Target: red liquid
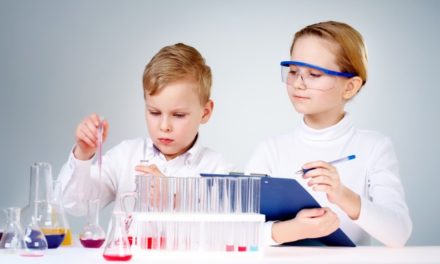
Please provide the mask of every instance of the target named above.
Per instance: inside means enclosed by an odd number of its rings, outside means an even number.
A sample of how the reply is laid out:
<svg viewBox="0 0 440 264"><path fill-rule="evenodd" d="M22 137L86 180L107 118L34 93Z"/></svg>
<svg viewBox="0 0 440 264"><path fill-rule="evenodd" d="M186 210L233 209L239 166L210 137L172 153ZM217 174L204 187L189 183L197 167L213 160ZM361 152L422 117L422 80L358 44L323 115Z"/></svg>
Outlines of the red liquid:
<svg viewBox="0 0 440 264"><path fill-rule="evenodd" d="M97 240L91 239L80 239L81 244L86 248L99 248L101 247L105 240L106 239L95 239Z"/></svg>
<svg viewBox="0 0 440 264"><path fill-rule="evenodd" d="M247 247L245 246L238 246L238 251L241 252L246 252L247 251Z"/></svg>
<svg viewBox="0 0 440 264"><path fill-rule="evenodd" d="M227 252L231 252L234 251L234 245L226 245L226 250Z"/></svg>
<svg viewBox="0 0 440 264"><path fill-rule="evenodd" d="M133 236L128 236L128 241L131 247L133 240Z"/></svg>
<svg viewBox="0 0 440 264"><path fill-rule="evenodd" d="M162 249L164 249L166 244L165 245L166 241L165 237L160 237L159 239L159 243L158 245L158 240L157 238L149 237L147 239L147 249L158 249L160 247Z"/></svg>
<svg viewBox="0 0 440 264"><path fill-rule="evenodd" d="M131 253L130 255L106 255L104 254L103 256L106 260L111 261L129 261L132 257Z"/></svg>

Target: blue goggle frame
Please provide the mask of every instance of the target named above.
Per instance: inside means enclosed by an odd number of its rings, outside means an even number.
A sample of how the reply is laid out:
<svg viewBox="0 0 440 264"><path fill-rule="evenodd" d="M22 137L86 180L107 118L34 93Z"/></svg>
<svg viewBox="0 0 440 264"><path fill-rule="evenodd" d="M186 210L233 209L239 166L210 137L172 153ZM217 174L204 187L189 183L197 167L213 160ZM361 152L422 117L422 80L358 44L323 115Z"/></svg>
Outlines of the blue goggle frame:
<svg viewBox="0 0 440 264"><path fill-rule="evenodd" d="M334 71L327 69L311 64L299 61L281 61L280 65L283 66L288 67L291 65L301 66L306 67L312 68L323 72L326 74L334 76L346 77L348 78L356 76L356 74L347 72L340 72Z"/></svg>

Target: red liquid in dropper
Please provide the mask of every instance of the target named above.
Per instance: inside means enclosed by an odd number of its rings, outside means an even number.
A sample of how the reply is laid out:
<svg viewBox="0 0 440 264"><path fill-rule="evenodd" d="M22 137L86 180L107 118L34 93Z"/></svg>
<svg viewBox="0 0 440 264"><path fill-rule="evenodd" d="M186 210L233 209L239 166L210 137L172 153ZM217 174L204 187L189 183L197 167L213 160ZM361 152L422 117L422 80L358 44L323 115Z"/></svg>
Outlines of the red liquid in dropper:
<svg viewBox="0 0 440 264"><path fill-rule="evenodd" d="M87 248L100 248L104 242L106 240L104 239L80 239L80 241L83 246Z"/></svg>
<svg viewBox="0 0 440 264"><path fill-rule="evenodd" d="M108 255L104 254L103 256L106 260L111 261L129 261L132 257L131 253L130 255Z"/></svg>

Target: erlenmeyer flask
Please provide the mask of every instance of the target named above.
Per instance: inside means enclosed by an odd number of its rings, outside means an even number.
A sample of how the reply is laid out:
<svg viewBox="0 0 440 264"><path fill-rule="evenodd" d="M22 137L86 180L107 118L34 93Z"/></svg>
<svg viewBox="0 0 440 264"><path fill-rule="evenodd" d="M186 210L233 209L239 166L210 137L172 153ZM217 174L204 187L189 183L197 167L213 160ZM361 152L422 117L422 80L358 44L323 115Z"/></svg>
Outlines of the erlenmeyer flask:
<svg viewBox="0 0 440 264"><path fill-rule="evenodd" d="M27 256L43 256L45 251L48 249L48 245L45 236L42 232L38 224L37 217L37 202L33 202L34 206L30 208L34 211L34 216L32 216L24 227L24 235L25 247L26 245L25 251L20 255Z"/></svg>
<svg viewBox="0 0 440 264"><path fill-rule="evenodd" d="M111 227L107 236L106 246L104 251L103 256L106 260L113 261L127 261L132 258L131 249L127 236L125 224L126 214L121 211L114 211L112 217L111 223Z"/></svg>
<svg viewBox="0 0 440 264"><path fill-rule="evenodd" d="M53 183L55 187L52 193L51 197L48 197L49 200L38 202L39 225L46 238L48 244L48 248L56 248L60 246L64 239L65 235L67 231L66 223L66 219L62 202L61 197L61 183L57 181Z"/></svg>
<svg viewBox="0 0 440 264"><path fill-rule="evenodd" d="M39 178L38 168L35 164L31 166L30 180L29 199L29 204L21 210L21 221L24 231L24 238L26 245L26 252L22 254L29 256L42 256L47 248L47 242L44 235L40 229L38 223L38 213L37 209L39 197L39 184L43 182Z"/></svg>
<svg viewBox="0 0 440 264"><path fill-rule="evenodd" d="M82 245L87 248L97 248L101 247L105 240L105 233L99 224L99 209L100 211L99 203L99 199L88 200L88 209L87 224L83 228L79 236Z"/></svg>
<svg viewBox="0 0 440 264"><path fill-rule="evenodd" d="M21 209L16 207L11 207L6 209L7 219L7 223L5 228L4 233L0 241L0 249L4 250L5 253L22 253L25 249L25 245L24 240L23 231L20 224L20 213Z"/></svg>

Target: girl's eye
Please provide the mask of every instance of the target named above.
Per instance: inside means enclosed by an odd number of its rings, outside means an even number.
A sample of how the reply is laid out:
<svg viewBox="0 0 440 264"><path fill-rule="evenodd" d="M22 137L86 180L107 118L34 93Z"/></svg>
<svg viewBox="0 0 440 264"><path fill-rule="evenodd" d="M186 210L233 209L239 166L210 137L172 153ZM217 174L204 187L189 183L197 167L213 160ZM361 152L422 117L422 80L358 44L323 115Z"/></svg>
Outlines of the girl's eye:
<svg viewBox="0 0 440 264"><path fill-rule="evenodd" d="M293 76L297 75L297 71L296 70L292 70L292 69L289 71L289 75L295 75Z"/></svg>
<svg viewBox="0 0 440 264"><path fill-rule="evenodd" d="M322 76L322 74L318 73L310 73L310 76L314 78L318 78Z"/></svg>

